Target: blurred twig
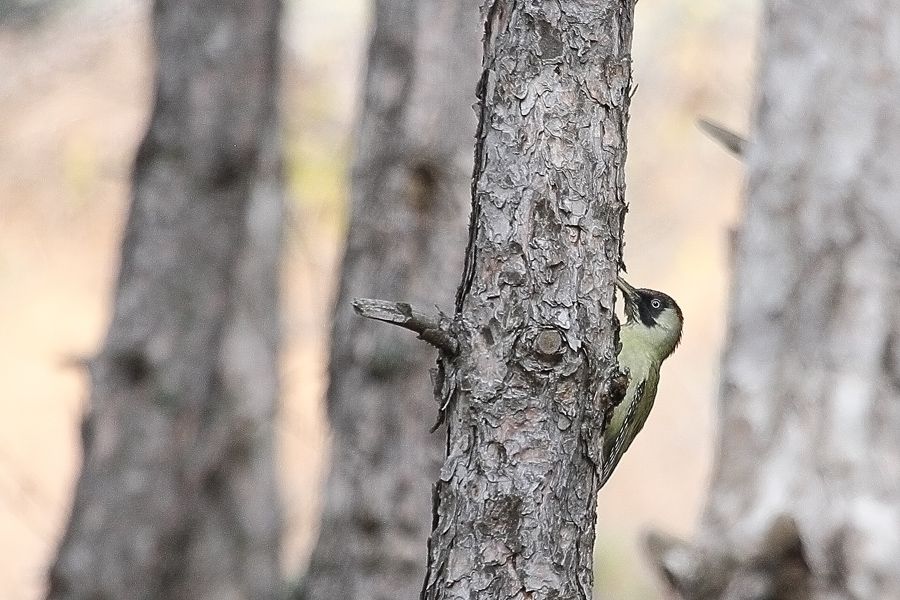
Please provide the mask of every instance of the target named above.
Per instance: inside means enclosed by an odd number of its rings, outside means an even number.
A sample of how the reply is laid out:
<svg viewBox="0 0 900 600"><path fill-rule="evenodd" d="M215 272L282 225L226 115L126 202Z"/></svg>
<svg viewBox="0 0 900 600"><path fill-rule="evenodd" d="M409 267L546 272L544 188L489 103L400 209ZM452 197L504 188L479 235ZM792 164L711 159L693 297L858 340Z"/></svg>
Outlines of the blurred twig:
<svg viewBox="0 0 900 600"><path fill-rule="evenodd" d="M697 121L698 127L712 139L720 144L733 155L741 158L745 152L747 144L747 139L728 129L722 125L701 117Z"/></svg>

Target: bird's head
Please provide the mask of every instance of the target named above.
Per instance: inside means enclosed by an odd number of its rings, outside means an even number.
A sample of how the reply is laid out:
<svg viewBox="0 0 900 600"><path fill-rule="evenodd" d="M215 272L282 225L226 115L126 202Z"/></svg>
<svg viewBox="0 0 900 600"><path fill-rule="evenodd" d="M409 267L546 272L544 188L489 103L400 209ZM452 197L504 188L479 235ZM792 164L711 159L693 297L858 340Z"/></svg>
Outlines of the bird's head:
<svg viewBox="0 0 900 600"><path fill-rule="evenodd" d="M619 275L616 282L623 294L625 305L624 309L628 327L641 330L641 337L657 351L663 360L674 351L681 339L683 320L682 311L675 301L666 294L655 290L634 288Z"/></svg>

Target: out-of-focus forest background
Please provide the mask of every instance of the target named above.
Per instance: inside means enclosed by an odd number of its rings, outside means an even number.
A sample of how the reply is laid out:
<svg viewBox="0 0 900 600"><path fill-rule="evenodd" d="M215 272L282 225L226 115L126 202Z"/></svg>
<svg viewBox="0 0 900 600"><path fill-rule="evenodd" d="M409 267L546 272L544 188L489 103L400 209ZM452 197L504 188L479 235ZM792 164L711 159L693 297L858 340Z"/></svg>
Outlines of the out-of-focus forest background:
<svg viewBox="0 0 900 600"><path fill-rule="evenodd" d="M106 326L134 153L149 116L152 77L148 3L111 0L34 3L35 9L0 23L0 501L0 591L11 600L38 598L66 516L79 463L79 426L88 381L79 361L95 352ZM666 364L653 417L600 497L598 579L613 598L657 598L654 581L638 550L640 530L652 526L688 535L701 508L711 456L713 414L726 297L728 233L737 216L741 177L740 164L702 136L693 121L704 114L743 130L751 98L757 3L746 0L724 3L707 0L644 0L638 4L634 49L636 92L630 129L626 263L633 283L667 291L683 306L687 322L682 347ZM289 217L284 265L283 392L278 432L285 525L284 571L295 575L314 541L320 484L327 457L328 436L322 404L330 307L344 229L347 171L368 22L368 0L305 0L286 3L283 113Z"/></svg>

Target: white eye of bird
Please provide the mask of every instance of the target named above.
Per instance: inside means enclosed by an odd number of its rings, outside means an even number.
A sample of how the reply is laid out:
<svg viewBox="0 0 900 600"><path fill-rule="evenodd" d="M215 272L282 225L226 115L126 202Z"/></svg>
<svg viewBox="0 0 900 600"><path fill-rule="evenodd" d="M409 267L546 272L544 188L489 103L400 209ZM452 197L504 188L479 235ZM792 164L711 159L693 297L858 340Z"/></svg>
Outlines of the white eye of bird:
<svg viewBox="0 0 900 600"><path fill-rule="evenodd" d="M656 309L659 309L661 306L661 304L659 300L657 299L653 299L651 302L651 306Z"/></svg>

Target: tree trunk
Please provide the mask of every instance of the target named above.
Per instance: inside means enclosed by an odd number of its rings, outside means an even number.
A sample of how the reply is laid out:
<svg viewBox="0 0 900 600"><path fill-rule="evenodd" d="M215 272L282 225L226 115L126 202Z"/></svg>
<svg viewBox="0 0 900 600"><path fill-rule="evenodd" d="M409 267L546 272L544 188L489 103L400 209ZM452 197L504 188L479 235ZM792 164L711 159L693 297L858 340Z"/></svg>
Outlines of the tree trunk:
<svg viewBox="0 0 900 600"><path fill-rule="evenodd" d="M276 111L279 1L271 0L210 2L203 0L158 0L154 7L154 29L158 58L155 106L149 129L137 153L131 209L126 227L112 321L104 345L90 367L92 386L89 411L84 424L84 460L69 524L50 575L49 599L262 599L274 597L278 582L278 517L274 463L273 419L277 394L278 266L281 222L280 154Z"/></svg>
<svg viewBox="0 0 900 600"><path fill-rule="evenodd" d="M532 2L496 0L486 4L484 72L479 86L480 122L477 137L469 247L453 327L459 353L451 357L447 346L442 360L443 398L447 404L448 450L435 493L435 524L429 544L429 567L423 599L511 599L590 598L600 436L610 400L608 386L617 370L613 282L620 262L624 201L625 138L631 79L630 49L633 9L631 0Z"/></svg>
<svg viewBox="0 0 900 600"><path fill-rule="evenodd" d="M450 306L463 260L470 193L475 117L471 108L481 52L477 1L377 0L352 179L349 232L333 322L328 412L333 434L331 470L327 480L320 534L297 596L311 600L411 600L418 597L424 575L423 560L431 524L431 487L437 477L443 455L443 435L428 432L438 413L428 372L436 357L405 333L387 330L352 314L351 299L360 296L407 298L422 306Z"/></svg>
<svg viewBox="0 0 900 600"><path fill-rule="evenodd" d="M900 71L893 65L900 22L900 2L768 1L754 136L747 150L749 189L744 222L736 239L728 340L723 362L718 456L706 514L693 561L685 559L685 549L671 540L656 540L657 561L685 598L867 599L900 597L900 303L898 294L900 238L900 110Z"/></svg>

